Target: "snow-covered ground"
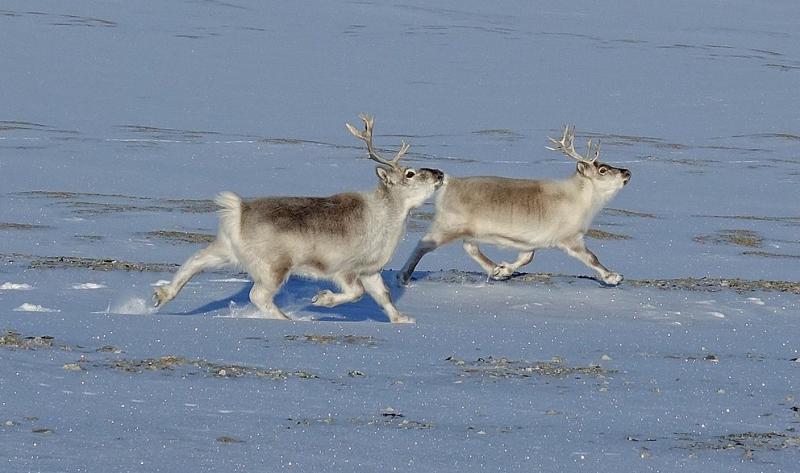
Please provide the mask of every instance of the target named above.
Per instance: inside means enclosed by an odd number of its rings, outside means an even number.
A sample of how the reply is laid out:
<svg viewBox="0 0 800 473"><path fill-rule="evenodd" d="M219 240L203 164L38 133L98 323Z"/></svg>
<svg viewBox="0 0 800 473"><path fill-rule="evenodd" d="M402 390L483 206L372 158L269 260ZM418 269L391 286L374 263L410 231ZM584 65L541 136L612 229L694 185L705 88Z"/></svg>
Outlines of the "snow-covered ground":
<svg viewBox="0 0 800 473"><path fill-rule="evenodd" d="M797 2L529 2L256 2L252 1L80 2L6 0L0 8L0 454L0 471L746 471L796 471L800 452L800 253L798 187L800 180L800 39ZM630 168L634 179L596 220L589 244L603 263L627 277L619 288L601 287L583 265L556 251L540 251L526 273L506 282L487 282L456 243L423 258L410 288L392 287L399 308L419 321L413 326L391 326L371 299L327 310L310 306L310 297L328 283L292 278L276 300L296 321L261 320L249 302L247 275L221 272L200 275L158 314L149 307L151 290L216 231L212 197L227 189L246 195L320 195L375 186L374 168L344 126L362 111L376 115L376 144L390 149L406 139L412 146L408 161L457 175L566 177L575 165L543 147L564 123L576 123L579 138L601 137L604 161ZM407 234L383 276L391 282L431 218L430 203L412 214ZM490 249L490 256L508 259L513 253Z"/></svg>

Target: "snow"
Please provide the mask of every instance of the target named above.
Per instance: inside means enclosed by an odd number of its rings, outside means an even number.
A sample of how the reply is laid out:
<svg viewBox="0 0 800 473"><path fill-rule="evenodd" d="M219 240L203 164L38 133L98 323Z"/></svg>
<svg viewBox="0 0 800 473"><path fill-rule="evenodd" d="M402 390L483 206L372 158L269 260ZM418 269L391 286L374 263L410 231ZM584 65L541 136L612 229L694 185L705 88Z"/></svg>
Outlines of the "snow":
<svg viewBox="0 0 800 473"><path fill-rule="evenodd" d="M13 309L16 312L59 312L59 310L55 309L46 308L41 305L29 303L24 303L18 307Z"/></svg>
<svg viewBox="0 0 800 473"><path fill-rule="evenodd" d="M108 287L102 284L94 283L88 282L90 283L73 284L72 288L76 290L92 290L103 289Z"/></svg>
<svg viewBox="0 0 800 473"><path fill-rule="evenodd" d="M157 312L148 299L141 297L128 297L109 305L105 312L110 314L133 315L148 315Z"/></svg>
<svg viewBox="0 0 800 473"><path fill-rule="evenodd" d="M0 471L122 471L795 471L800 441L798 224L800 45L797 2L629 2L420 2L72 2L7 0L0 11L1 75L0 116ZM599 136L604 161L631 169L633 178L592 226L618 238L587 239L602 263L626 276L619 288L602 287L584 266L556 251L540 251L525 273L503 282L488 281L456 243L424 257L409 288L391 282L429 223L431 203L412 213L405 238L384 273L400 310L418 320L413 326L392 326L370 298L331 309L310 306L311 297L329 283L292 278L275 300L294 321L264 320L247 300L252 281L234 271L203 274L191 281L174 301L155 312L149 296L216 228L212 197L224 189L246 195L323 195L375 186L374 168L344 126L364 111L375 115L376 145L387 150L409 141L408 162L458 175L565 178L574 164L543 148L565 122L577 125L578 141ZM489 257L508 260L514 253L488 248Z"/></svg>
<svg viewBox="0 0 800 473"><path fill-rule="evenodd" d="M24 283L16 283L6 282L0 285L0 290L8 291L11 290L26 291L34 289L30 284Z"/></svg>

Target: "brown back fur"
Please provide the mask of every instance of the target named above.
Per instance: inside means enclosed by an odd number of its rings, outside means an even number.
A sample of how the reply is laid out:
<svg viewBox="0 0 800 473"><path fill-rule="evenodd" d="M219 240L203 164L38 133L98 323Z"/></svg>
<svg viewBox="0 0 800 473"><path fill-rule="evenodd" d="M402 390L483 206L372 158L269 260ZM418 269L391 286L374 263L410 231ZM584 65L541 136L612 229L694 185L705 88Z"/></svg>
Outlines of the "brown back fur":
<svg viewBox="0 0 800 473"><path fill-rule="evenodd" d="M324 234L340 237L345 237L363 228L363 225L354 225L355 222L363 222L365 215L365 204L362 196L355 193L344 193L326 197L276 197L264 198L243 202L241 229L257 229L262 224L270 224L279 232Z"/></svg>

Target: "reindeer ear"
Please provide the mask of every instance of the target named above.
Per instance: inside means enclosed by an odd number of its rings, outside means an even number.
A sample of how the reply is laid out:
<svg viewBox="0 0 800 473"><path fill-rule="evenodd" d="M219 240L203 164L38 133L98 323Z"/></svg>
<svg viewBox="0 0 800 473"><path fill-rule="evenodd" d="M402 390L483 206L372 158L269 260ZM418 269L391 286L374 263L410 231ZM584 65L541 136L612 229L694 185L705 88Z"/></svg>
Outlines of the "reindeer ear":
<svg viewBox="0 0 800 473"><path fill-rule="evenodd" d="M579 162L577 164L577 172L582 175L586 177L591 177L594 173L594 165L589 163Z"/></svg>
<svg viewBox="0 0 800 473"><path fill-rule="evenodd" d="M381 167L376 167L376 173L379 178L385 185L391 185L389 173L385 168Z"/></svg>

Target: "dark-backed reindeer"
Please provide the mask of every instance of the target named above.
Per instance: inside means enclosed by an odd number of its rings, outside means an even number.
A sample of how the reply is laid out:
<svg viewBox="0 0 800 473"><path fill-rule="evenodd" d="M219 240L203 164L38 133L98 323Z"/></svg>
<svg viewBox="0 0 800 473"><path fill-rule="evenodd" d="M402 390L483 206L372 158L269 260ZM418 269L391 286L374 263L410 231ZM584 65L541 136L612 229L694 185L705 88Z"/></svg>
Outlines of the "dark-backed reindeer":
<svg viewBox="0 0 800 473"><path fill-rule="evenodd" d="M219 232L214 242L191 256L179 269L170 283L155 290L154 299L156 308L173 299L192 276L203 270L226 266L238 267L246 270L254 282L249 299L263 314L285 319L289 318L273 303L273 297L291 273L331 280L341 288L341 292L321 291L311 301L316 306L330 307L359 300L365 291L373 297L393 323L413 323L414 319L400 313L393 303L380 274L382 268L390 259L403 233L408 212L428 199L443 184L444 174L436 169L414 169L401 166L398 162L410 147L405 142L391 160L384 159L375 150L372 143L373 118L360 116L366 129L362 132L347 124L351 133L366 143L369 158L379 163L376 170L379 181L377 188L370 192L355 192L338 194L328 197L269 197L252 200L243 200L232 192L221 192L215 200L221 208Z"/></svg>
<svg viewBox="0 0 800 473"><path fill-rule="evenodd" d="M590 250L586 248L584 237L593 218L618 192L631 178L631 171L598 162L600 147L589 140L587 156L582 156L574 150L574 128L566 127L561 140L549 139L555 145L547 149L559 151L578 161L575 174L565 180L533 180L498 177L475 177L455 178L450 176L437 197L435 217L427 233L421 240L403 268L398 278L401 284L407 283L419 261L424 255L440 246L455 240L462 240L464 249L492 279L500 280L509 278L516 270L532 261L535 250L545 248L559 248L596 271L604 284L617 285L622 281L623 276L604 267ZM480 251L479 242L518 250L519 254L514 262L496 264Z"/></svg>

